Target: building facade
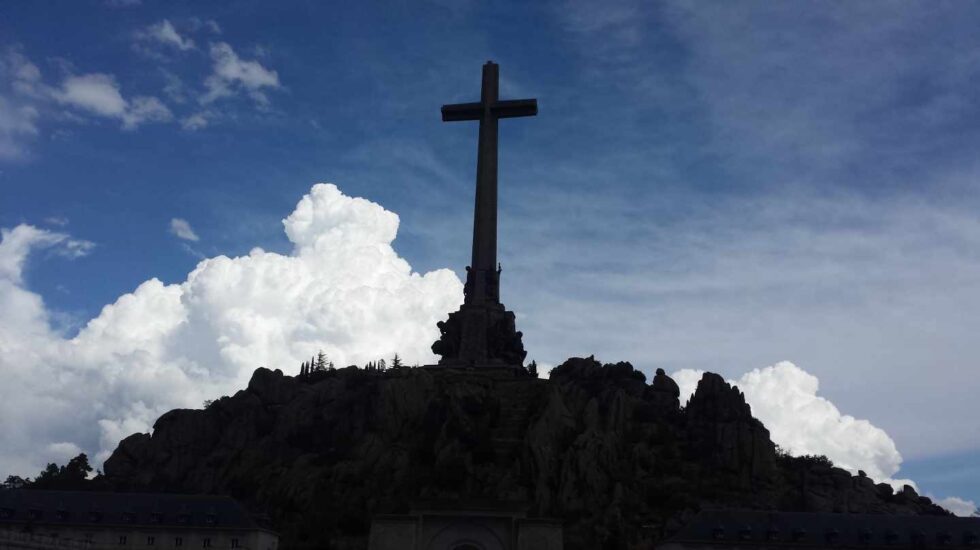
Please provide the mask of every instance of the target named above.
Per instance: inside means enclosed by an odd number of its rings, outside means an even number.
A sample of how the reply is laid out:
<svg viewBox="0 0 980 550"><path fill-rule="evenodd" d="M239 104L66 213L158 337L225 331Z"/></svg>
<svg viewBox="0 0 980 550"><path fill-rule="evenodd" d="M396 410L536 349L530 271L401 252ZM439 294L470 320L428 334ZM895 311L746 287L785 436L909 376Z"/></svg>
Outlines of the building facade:
<svg viewBox="0 0 980 550"><path fill-rule="evenodd" d="M0 490L0 550L62 548L109 549L208 548L223 549L278 550L278 535L251 515L235 500L221 496L30 490Z"/></svg>
<svg viewBox="0 0 980 550"><path fill-rule="evenodd" d="M500 506L484 506L470 505L457 507L430 504L417 507L408 514L376 516L372 521L368 550L561 550L563 546L562 524L559 520L526 518L523 511Z"/></svg>
<svg viewBox="0 0 980 550"><path fill-rule="evenodd" d="M707 510L701 512L685 525L680 531L657 546L657 550L732 550L806 548L813 549L894 549L901 548L924 549L980 549L980 518L964 518L949 516L775 512L740 510Z"/></svg>

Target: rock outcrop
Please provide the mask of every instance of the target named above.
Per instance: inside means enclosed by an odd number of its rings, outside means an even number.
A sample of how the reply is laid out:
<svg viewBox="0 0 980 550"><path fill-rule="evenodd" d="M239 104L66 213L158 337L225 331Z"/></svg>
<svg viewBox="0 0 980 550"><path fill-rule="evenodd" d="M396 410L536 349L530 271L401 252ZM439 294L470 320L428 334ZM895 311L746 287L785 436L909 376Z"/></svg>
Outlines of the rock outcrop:
<svg viewBox="0 0 980 550"><path fill-rule="evenodd" d="M687 406L681 408L678 385L659 369L651 384L628 363L601 364L592 358L574 358L555 368L547 381L494 370L477 371L397 368L383 372L349 368L296 378L258 368L246 390L217 400L204 410L173 410L156 421L152 435L138 434L125 438L105 464L105 480L115 489L216 493L229 494L272 516L287 548L364 548L371 517L379 513L406 513L413 502L481 499L525 503L530 516L563 518L567 548L641 548L673 531L702 506L720 506L801 511L875 512L917 514L945 512L909 489L897 494L863 476L852 476L821 458L779 456L764 426L754 418L741 393L715 374L705 374Z"/></svg>

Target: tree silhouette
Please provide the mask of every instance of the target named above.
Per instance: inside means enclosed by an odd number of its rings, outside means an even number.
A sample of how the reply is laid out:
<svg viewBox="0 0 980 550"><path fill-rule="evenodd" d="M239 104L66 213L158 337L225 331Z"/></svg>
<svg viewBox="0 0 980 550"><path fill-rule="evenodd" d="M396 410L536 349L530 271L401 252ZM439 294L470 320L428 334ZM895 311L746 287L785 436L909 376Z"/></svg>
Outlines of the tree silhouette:
<svg viewBox="0 0 980 550"><path fill-rule="evenodd" d="M70 460L65 468L65 475L68 480L82 480L87 479L89 472L90 474L93 470L89 464L87 455L82 453Z"/></svg>
<svg viewBox="0 0 980 550"><path fill-rule="evenodd" d="M330 365L326 355L321 349L317 355L315 359L315 365L314 370L318 372L322 371L326 371Z"/></svg>
<svg viewBox="0 0 980 550"><path fill-rule="evenodd" d="M57 464L53 463L48 463L44 470L42 470L38 476L36 476L33 486L36 488L51 488L60 481L61 472L63 468L59 468Z"/></svg>
<svg viewBox="0 0 980 550"><path fill-rule="evenodd" d="M398 368L404 366L402 361L398 354L396 353L395 353L392 359L391 366L393 368Z"/></svg>
<svg viewBox="0 0 980 550"><path fill-rule="evenodd" d="M59 467L56 463L49 463L43 471L35 478L34 482L25 483L25 487L40 489L52 489L71 490L84 489L88 484L88 476L93 470L89 464L87 455L82 453L68 461L67 465Z"/></svg>
<svg viewBox="0 0 980 550"><path fill-rule="evenodd" d="M538 377L538 371L537 364L535 360L532 360L527 367L527 369L528 373L535 377Z"/></svg>
<svg viewBox="0 0 980 550"><path fill-rule="evenodd" d="M13 475L9 475L5 481L0 485L4 489L20 489L30 484L31 482L30 478L25 479L18 476Z"/></svg>

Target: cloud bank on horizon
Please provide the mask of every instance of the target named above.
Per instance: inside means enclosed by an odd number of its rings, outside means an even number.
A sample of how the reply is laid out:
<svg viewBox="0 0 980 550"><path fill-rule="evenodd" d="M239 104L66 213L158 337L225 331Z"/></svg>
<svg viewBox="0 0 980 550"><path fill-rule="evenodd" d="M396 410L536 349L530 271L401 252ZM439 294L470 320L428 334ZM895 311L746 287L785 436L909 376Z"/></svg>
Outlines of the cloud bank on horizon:
<svg viewBox="0 0 980 550"><path fill-rule="evenodd" d="M201 406L202 401L242 389L256 366L291 369L320 348L338 365L360 364L398 352L411 364L433 361L429 345L437 336L436 323L462 301L462 282L447 268L419 274L391 248L399 226L399 216L368 200L346 196L333 184L316 184L282 223L294 250L288 256L255 249L247 256L232 258L221 256L202 260L181 284L165 284L154 277L106 307L71 339L51 327L52 316L40 296L27 289L22 276L30 252L46 248L73 259L91 252L92 243L24 224L3 231L0 252L0 374L6 382L0 389L0 427L6 444L0 452L0 473L32 474L48 461L63 461L83 450L103 461L125 435L149 431L157 416L172 408ZM823 454L850 471L865 470L871 477L901 485L909 480L892 480L903 460L890 436L869 422L844 415L829 401L817 395L818 379L790 362L751 371L736 381L756 414L770 430L774 441L793 454ZM686 369L674 373L685 400L694 391L701 371ZM975 503L950 496L937 502L964 516L976 512Z"/></svg>
<svg viewBox="0 0 980 550"><path fill-rule="evenodd" d="M56 332L42 298L24 287L22 276L29 253L45 247L73 257L89 252L92 244L25 224L4 232L0 248L0 373L0 432L5 436L0 455L0 473L31 474L47 461L60 461L84 449L104 460L120 439L132 433L148 431L159 414L176 407L199 407L203 401L243 389L252 371L261 365L289 371L321 348L336 365L360 364L398 353L409 363L431 361L429 345L437 336L436 323L462 300L462 282L446 268L418 275L391 247L399 226L399 216L365 199L347 197L332 184L317 184L282 223L294 249L288 256L254 249L249 255L235 258L220 256L202 260L181 284L167 284L152 278L107 306L70 339Z"/></svg>
<svg viewBox="0 0 980 550"><path fill-rule="evenodd" d="M891 479L899 470L902 458L893 441L886 432L867 421L842 414L835 405L825 398L818 396L819 380L788 360L774 365L749 371L736 380L727 381L739 388L752 408L753 415L762 421L769 430L774 442L793 455L824 455L832 459L836 466L849 470L855 475L861 469L877 481L886 481L899 488L904 484L916 485L909 479ZM685 401L692 396L704 371L692 369L683 369L671 374L681 389L681 401Z"/></svg>

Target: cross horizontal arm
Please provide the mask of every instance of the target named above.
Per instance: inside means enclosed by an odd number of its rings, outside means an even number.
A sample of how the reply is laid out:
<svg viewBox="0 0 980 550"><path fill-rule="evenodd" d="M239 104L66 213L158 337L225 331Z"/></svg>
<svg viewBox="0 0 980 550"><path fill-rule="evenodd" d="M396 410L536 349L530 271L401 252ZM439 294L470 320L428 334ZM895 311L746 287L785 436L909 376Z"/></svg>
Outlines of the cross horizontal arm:
<svg viewBox="0 0 980 550"><path fill-rule="evenodd" d="M476 103L470 103L443 105L441 109L442 115L443 122L454 121L479 120L483 113L483 105L478 102Z"/></svg>
<svg viewBox="0 0 980 550"><path fill-rule="evenodd" d="M523 99L521 100L511 100L499 101L493 104L492 110L497 117L502 118L536 116L537 112L537 104L536 99Z"/></svg>

